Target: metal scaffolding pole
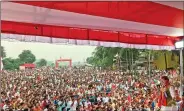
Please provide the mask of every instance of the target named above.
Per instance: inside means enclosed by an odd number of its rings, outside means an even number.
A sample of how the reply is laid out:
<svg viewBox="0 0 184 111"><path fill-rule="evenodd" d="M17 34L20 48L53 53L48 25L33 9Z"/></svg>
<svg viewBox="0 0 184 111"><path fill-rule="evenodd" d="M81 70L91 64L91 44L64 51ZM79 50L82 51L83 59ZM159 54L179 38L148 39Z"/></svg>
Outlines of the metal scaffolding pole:
<svg viewBox="0 0 184 111"><path fill-rule="evenodd" d="M134 57L133 53L134 53L133 49L132 48L132 68L131 66L132 70L133 73L134 65L133 67L134 64L133 56Z"/></svg>
<svg viewBox="0 0 184 111"><path fill-rule="evenodd" d="M165 50L164 52L165 64L165 70L167 70L167 65L168 67L167 62L167 55Z"/></svg>
<svg viewBox="0 0 184 111"><path fill-rule="evenodd" d="M183 92L183 48L181 48L180 51L180 96L182 96Z"/></svg>
<svg viewBox="0 0 184 111"><path fill-rule="evenodd" d="M149 51L149 59L148 63L149 61L148 65L148 69L149 77L151 77L151 67L150 63L151 59L151 51Z"/></svg>
<svg viewBox="0 0 184 111"><path fill-rule="evenodd" d="M126 50L126 59L127 71L129 69L128 56L128 50Z"/></svg>

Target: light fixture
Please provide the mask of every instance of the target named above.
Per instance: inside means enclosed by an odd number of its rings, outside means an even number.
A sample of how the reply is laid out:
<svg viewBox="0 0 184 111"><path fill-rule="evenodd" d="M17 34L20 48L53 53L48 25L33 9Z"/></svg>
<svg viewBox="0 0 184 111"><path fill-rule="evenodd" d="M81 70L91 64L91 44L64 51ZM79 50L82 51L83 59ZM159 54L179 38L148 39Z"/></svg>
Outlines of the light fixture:
<svg viewBox="0 0 184 111"><path fill-rule="evenodd" d="M175 45L176 49L179 49L184 48L184 38L183 40L176 42Z"/></svg>

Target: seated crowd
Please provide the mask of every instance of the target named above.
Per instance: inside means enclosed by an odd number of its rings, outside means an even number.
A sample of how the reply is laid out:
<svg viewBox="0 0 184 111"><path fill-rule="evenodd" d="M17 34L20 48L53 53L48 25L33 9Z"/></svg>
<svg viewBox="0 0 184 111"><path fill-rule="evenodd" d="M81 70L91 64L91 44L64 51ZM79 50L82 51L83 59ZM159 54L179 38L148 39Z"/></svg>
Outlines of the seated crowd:
<svg viewBox="0 0 184 111"><path fill-rule="evenodd" d="M44 68L25 71L3 71L1 78L1 102L0 106L2 109L2 111L157 111L158 108L159 110L158 101L161 85L160 76L167 75L170 79L172 85L174 89L175 99L178 104L184 99L180 97L179 83L180 79L177 70L176 72L168 71L170 72L160 71L152 71L150 75L147 74L146 71L142 71L134 73L129 72L106 71L91 70L77 69L62 69Z"/></svg>

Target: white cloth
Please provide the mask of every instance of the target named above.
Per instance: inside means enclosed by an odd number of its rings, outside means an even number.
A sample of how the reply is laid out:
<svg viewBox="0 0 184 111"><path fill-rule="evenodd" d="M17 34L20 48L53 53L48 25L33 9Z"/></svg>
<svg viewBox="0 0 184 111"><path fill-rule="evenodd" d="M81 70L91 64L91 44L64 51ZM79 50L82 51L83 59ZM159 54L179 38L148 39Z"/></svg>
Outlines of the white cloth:
<svg viewBox="0 0 184 111"><path fill-rule="evenodd" d="M180 101L181 102L176 102L176 105L179 110L180 104L183 102Z"/></svg>
<svg viewBox="0 0 184 111"><path fill-rule="evenodd" d="M3 68L2 56L1 59L1 72Z"/></svg>
<svg viewBox="0 0 184 111"><path fill-rule="evenodd" d="M20 92L16 92L14 96L16 97L20 97Z"/></svg>
<svg viewBox="0 0 184 111"><path fill-rule="evenodd" d="M109 102L109 98L107 97L103 97L103 101L104 103L108 103Z"/></svg>
<svg viewBox="0 0 184 111"><path fill-rule="evenodd" d="M164 106L162 106L161 109L161 111L177 111L178 110L177 106L168 107Z"/></svg>
<svg viewBox="0 0 184 111"><path fill-rule="evenodd" d="M97 101L101 101L101 98L99 97L97 97Z"/></svg>
<svg viewBox="0 0 184 111"><path fill-rule="evenodd" d="M6 105L4 105L3 108L3 110L8 110L10 108Z"/></svg>
<svg viewBox="0 0 184 111"><path fill-rule="evenodd" d="M48 111L48 109L44 109L44 111Z"/></svg>
<svg viewBox="0 0 184 111"><path fill-rule="evenodd" d="M84 103L85 107L88 107L88 105L91 105L91 102L86 102Z"/></svg>
<svg viewBox="0 0 184 111"><path fill-rule="evenodd" d="M71 108L72 102L73 101L68 101L67 104L67 108Z"/></svg>
<svg viewBox="0 0 184 111"><path fill-rule="evenodd" d="M173 98L175 98L175 92L173 87L169 87L171 88L169 90L172 97Z"/></svg>
<svg viewBox="0 0 184 111"><path fill-rule="evenodd" d="M74 101L73 107L72 105L70 111L76 111L77 105L78 104L77 101Z"/></svg>

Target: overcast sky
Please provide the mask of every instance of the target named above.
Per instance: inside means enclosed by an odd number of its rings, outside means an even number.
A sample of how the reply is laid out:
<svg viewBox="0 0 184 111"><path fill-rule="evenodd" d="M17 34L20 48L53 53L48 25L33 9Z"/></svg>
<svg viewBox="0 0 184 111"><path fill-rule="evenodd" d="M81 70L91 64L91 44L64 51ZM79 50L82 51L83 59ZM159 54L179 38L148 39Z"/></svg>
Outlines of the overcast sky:
<svg viewBox="0 0 184 111"><path fill-rule="evenodd" d="M85 46L67 45L58 45L43 43L37 43L19 42L15 42L1 41L1 45L4 46L4 47L6 51L7 57L17 58L20 53L24 50L31 50L32 52L36 57L38 59L44 58L48 60L49 61L54 61L59 58L61 57L64 58L70 58L75 62L83 62L87 57L91 56L91 55L95 48L94 46Z"/></svg>

